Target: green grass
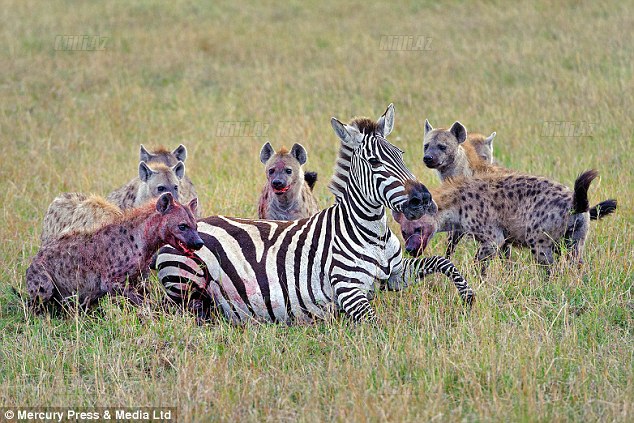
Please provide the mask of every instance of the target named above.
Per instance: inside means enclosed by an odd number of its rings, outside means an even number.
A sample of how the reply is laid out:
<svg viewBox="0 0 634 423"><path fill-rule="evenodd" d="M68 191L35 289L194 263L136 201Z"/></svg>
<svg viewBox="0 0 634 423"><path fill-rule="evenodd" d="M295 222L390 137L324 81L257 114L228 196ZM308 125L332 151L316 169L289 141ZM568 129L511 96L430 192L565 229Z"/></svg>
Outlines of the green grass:
<svg viewBox="0 0 634 423"><path fill-rule="evenodd" d="M633 9L624 2L568 2L509 5L503 2L338 3L211 2L207 4L135 2L97 3L10 1L2 9L0 65L1 208L0 249L0 406L177 406L180 420L389 421L630 421L634 418L633 177ZM494 261L483 280L473 263L474 245L463 241L454 260L479 295L471 314L464 314L454 287L439 275L401 293L381 293L373 303L381 320L380 328L351 326L345 319L310 326L254 325L235 328L223 321L199 327L187 313L163 311L158 305L162 296L154 278L151 302L137 309L118 299L105 299L93 313L68 317L32 316L9 287L25 291L24 272L39 247L40 224L48 204L61 191L108 193L136 174L139 145L188 146L187 173L197 186L204 214L253 216L264 175L257 153L268 139L276 147L300 142L309 150L309 169L319 171L318 198L324 208L333 201L326 188L338 144L329 122L331 115L346 120L357 114L378 117L392 101L396 107L396 128L390 139L407 152L405 161L427 186L438 186L437 177L421 164L423 119L444 127L459 119L470 130L487 133L496 130L495 157L507 167L550 177L568 185L585 169L598 168L602 176L589 189L592 203L617 197L620 210L613 216L592 224L585 254L586 264L580 270L559 262L549 280L525 252L513 252L513 262ZM105 51L54 51L56 34L109 36ZM431 51L380 51L381 35L431 36ZM224 120L270 123L266 137L217 137L216 130ZM593 122L593 137L543 137L543 121ZM445 236L435 237L428 253L444 252Z"/></svg>

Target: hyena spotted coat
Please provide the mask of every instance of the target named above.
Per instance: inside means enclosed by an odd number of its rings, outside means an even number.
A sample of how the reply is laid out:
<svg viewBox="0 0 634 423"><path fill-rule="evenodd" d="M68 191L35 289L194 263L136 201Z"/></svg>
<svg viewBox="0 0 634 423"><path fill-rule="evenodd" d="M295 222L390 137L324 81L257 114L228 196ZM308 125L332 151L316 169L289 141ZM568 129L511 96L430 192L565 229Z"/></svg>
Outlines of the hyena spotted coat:
<svg viewBox="0 0 634 423"><path fill-rule="evenodd" d="M276 153L268 141L262 148L260 154L260 160L265 166L265 172L267 176L267 181L260 196L258 206L258 215L260 219L279 220L295 220L309 217L319 211L318 204L312 190L316 177L314 173L304 173L303 166L307 160L307 152L301 144L295 143L290 151L283 148Z"/></svg>
<svg viewBox="0 0 634 423"><path fill-rule="evenodd" d="M107 200L124 210L136 207L146 203L150 200L168 192L179 202L181 198L179 191L180 185L180 181L183 177L185 172L185 167L183 163L179 161L176 165L170 167L162 163L155 163L150 165L142 161L139 165L139 176L131 180L127 184L108 195Z"/></svg>
<svg viewBox="0 0 634 423"><path fill-rule="evenodd" d="M192 213L198 204L196 198L185 206L174 201L171 194L167 193L159 197L155 204L149 203L139 208L127 211L119 220L91 232L69 233L44 245L33 259L26 273L26 281L32 307L39 310L51 300L63 305L70 297L76 296L81 307L88 306L106 294L120 294L126 296L135 303L140 301L133 288L138 278L147 271L151 258L161 245L169 244L187 255L202 247L203 243L196 229L198 225Z"/></svg>
<svg viewBox="0 0 634 423"><path fill-rule="evenodd" d="M393 215L400 224L403 236L406 240L406 249L414 255L421 254L433 234L442 231L458 230L463 233L472 235L480 245L476 259L483 261L489 259L507 244L528 247L539 264L553 264L553 253L558 251L561 240L572 252L574 257L580 262L589 227L590 216L587 192L590 184L598 174L594 169L581 174L575 182L574 191L563 185L541 177L515 173L495 173L479 175L472 178L459 177L446 182L440 188L431 191L439 211L433 216L425 216L415 221L407 221L399 212ZM600 217L612 213L603 211Z"/></svg>
<svg viewBox="0 0 634 423"><path fill-rule="evenodd" d="M42 244L58 238L70 232L91 232L108 223L111 223L122 217L123 214L120 208L99 196L93 195L87 195L80 193L64 193L54 199L50 205L44 218L41 236Z"/></svg>
<svg viewBox="0 0 634 423"><path fill-rule="evenodd" d="M149 151L142 144L140 148L139 161L144 162L150 166L161 163L169 167L173 167L177 165L179 161L185 163L187 156L187 149L182 143L177 148L170 152L170 151L163 147L158 147L157 149ZM187 203L198 196L194 186L190 178L186 174L180 179L179 188L179 201L183 203ZM196 216L199 217L201 212L200 206L198 207Z"/></svg>
<svg viewBox="0 0 634 423"><path fill-rule="evenodd" d="M488 138L478 134L472 136L468 134L466 128L458 121L454 122L450 129L434 129L426 119L425 123L424 148L424 156L423 160L426 166L437 171L442 182L450 178L463 177L472 177L478 175L484 175L492 173L503 174L512 174L511 170L492 164L492 155L490 161L487 150L490 146L492 153L492 142L496 135L494 131ZM610 199L599 204L589 210L591 220L595 220L613 212L617 206L616 200ZM451 230L446 251L446 257L451 257L457 244L464 235L458 230ZM506 245L504 251L505 255L510 254Z"/></svg>

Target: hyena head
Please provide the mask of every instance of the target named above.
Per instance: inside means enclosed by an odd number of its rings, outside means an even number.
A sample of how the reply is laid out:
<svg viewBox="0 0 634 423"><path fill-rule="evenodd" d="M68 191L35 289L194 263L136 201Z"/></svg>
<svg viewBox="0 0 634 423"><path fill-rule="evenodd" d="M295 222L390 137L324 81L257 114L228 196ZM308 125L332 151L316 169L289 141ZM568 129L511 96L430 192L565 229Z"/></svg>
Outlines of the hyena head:
<svg viewBox="0 0 634 423"><path fill-rule="evenodd" d="M156 210L161 214L161 220L157 230L162 241L167 243L187 254L191 254L193 250L199 250L204 244L197 231L197 222L194 216L197 208L197 198L192 199L187 205L183 205L174 200L172 194L168 192L161 195L156 202Z"/></svg>
<svg viewBox="0 0 634 423"><path fill-rule="evenodd" d="M187 149L182 143L174 150L171 152L163 147L160 147L155 150L149 151L141 144L139 158L139 162L145 162L148 164L154 164L161 163L167 166L172 167L178 164L179 160L184 163L187 157Z"/></svg>
<svg viewBox="0 0 634 423"><path fill-rule="evenodd" d="M484 135L476 133L470 133L468 137L468 141L472 146L480 159L485 162L491 164L493 163L493 141L496 135L496 132L492 132L490 136L486 137Z"/></svg>
<svg viewBox="0 0 634 423"><path fill-rule="evenodd" d="M137 204L143 203L152 198L155 198L165 193L170 193L177 202L179 195L179 187L180 181L183 177L185 172L185 166L180 160L175 166L169 167L161 163L156 164L151 167L145 162L140 162L139 167L139 177L142 183L141 191L138 195L142 198L137 198Z"/></svg>
<svg viewBox="0 0 634 423"><path fill-rule="evenodd" d="M342 142L333 180L330 186L334 194L343 189L347 189L350 197L369 214L374 213L373 209L384 206L394 211L401 212L409 219L416 219L434 209L435 205L427 188L415 178L403 161L403 152L385 139L392 131L394 124L394 107L391 103L384 114L375 122L366 118L355 118L347 125L333 117L330 122L335 132Z"/></svg>
<svg viewBox="0 0 634 423"><path fill-rule="evenodd" d="M443 129L434 129L426 119L424 133L424 155L423 159L424 163L428 168L435 169L440 171L451 166L455 160L456 154L461 145L467 138L467 130L460 122L456 121L449 130Z"/></svg>
<svg viewBox="0 0 634 423"><path fill-rule="evenodd" d="M420 256L427 246L429 241L436 231L436 225L434 219L431 215L423 215L419 220L410 220L406 219L403 213L397 212L393 212L393 216L395 220L401 226L401 233L405 242L405 251L414 256Z"/></svg>
<svg viewBox="0 0 634 423"><path fill-rule="evenodd" d="M304 147L300 143L295 143L289 152L286 148L282 148L276 153L268 141L262 148L260 154L260 160L265 166L265 172L267 176L267 183L273 192L279 197L284 196L288 198L295 198L301 191L304 180L304 174L302 166L307 160L307 153Z"/></svg>

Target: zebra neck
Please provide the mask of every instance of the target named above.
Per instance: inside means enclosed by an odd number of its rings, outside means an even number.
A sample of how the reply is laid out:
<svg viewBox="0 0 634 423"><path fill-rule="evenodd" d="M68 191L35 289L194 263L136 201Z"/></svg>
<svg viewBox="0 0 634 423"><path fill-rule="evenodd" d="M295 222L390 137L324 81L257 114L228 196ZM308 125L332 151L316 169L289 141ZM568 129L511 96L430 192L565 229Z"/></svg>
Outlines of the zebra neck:
<svg viewBox="0 0 634 423"><path fill-rule="evenodd" d="M365 198L359 193L355 193L355 190L347 189L340 201L336 202L335 206L339 206L347 217L350 223L355 226L364 228L370 234L378 239L386 236L388 230L387 223L387 218L384 205L377 206L368 204Z"/></svg>

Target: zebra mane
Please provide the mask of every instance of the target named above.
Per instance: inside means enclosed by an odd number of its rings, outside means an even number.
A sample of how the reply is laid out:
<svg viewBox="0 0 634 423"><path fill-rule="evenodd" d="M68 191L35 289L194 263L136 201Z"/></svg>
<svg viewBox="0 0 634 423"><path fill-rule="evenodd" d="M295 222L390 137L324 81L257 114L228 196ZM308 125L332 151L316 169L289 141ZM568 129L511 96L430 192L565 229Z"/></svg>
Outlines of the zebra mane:
<svg viewBox="0 0 634 423"><path fill-rule="evenodd" d="M347 145L340 143L340 147L334 170L333 176L328 186L329 190L335 197L335 201L338 202L342 199L345 191L348 184L349 178L350 161L354 150ZM348 125L356 127L361 133L369 134L373 134L379 131L377 122L365 117L354 117Z"/></svg>

